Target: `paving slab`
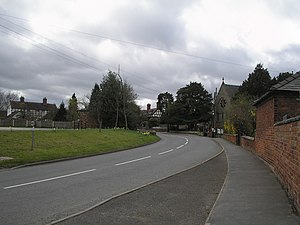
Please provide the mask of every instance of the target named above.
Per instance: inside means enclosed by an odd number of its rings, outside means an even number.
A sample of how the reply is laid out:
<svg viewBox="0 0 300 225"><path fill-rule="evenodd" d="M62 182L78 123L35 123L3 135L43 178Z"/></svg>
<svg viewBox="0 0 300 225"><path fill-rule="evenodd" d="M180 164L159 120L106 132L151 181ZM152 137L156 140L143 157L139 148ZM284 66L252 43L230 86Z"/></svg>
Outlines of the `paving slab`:
<svg viewBox="0 0 300 225"><path fill-rule="evenodd" d="M288 197L273 173L267 165L262 162L259 158L252 153L238 146L232 144L222 139L216 139L224 147L228 160L228 175L222 192L207 222L207 225L300 225L300 218L293 213L292 207L288 201Z"/></svg>

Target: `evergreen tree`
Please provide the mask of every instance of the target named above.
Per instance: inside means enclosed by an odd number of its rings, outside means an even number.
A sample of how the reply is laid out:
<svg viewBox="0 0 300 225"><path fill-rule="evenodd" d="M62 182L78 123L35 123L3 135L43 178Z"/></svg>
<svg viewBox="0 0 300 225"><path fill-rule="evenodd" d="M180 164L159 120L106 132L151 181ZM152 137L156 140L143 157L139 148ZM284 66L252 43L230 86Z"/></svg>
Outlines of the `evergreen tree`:
<svg viewBox="0 0 300 225"><path fill-rule="evenodd" d="M101 91L99 86L96 82L93 89L92 89L89 106L88 105L88 110L90 113L95 119L99 128L100 131L102 127L102 120L103 122L102 116L103 112Z"/></svg>
<svg viewBox="0 0 300 225"><path fill-rule="evenodd" d="M64 102L62 101L58 110L54 118L54 121L67 121L67 110L66 110Z"/></svg>
<svg viewBox="0 0 300 225"><path fill-rule="evenodd" d="M125 114L126 112L127 125L130 129L134 129L139 122L139 117L140 115L138 107L135 102L137 96L134 91L130 84L128 84L125 80L123 84L115 72L109 71L103 78L102 82L99 85L95 83L90 99L90 103L88 108L91 113L97 121L100 128L101 127L111 128L114 127L126 127Z"/></svg>
<svg viewBox="0 0 300 225"><path fill-rule="evenodd" d="M251 96L254 98L258 98L267 92L271 86L272 85L271 78L267 69L263 68L263 64L258 64L252 73L250 73L247 80L243 81L242 85L239 90L239 94L240 93Z"/></svg>
<svg viewBox="0 0 300 225"><path fill-rule="evenodd" d="M70 100L69 98L68 114L68 120L70 121L74 121L78 119L78 104L77 99L75 94L74 92L72 96Z"/></svg>

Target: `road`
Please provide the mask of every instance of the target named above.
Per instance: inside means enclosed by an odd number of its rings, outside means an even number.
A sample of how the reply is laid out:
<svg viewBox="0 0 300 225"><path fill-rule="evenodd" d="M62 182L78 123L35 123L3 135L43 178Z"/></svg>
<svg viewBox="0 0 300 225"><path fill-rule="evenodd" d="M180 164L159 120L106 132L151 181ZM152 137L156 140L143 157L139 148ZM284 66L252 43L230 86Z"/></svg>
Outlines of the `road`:
<svg viewBox="0 0 300 225"><path fill-rule="evenodd" d="M158 180L199 164L214 156L222 150L215 142L210 139L191 135L182 135L160 134L161 141L154 144L126 151L92 157L48 164L22 168L13 170L4 170L0 171L0 224L12 225L21 224L46 224L84 210L112 197Z"/></svg>

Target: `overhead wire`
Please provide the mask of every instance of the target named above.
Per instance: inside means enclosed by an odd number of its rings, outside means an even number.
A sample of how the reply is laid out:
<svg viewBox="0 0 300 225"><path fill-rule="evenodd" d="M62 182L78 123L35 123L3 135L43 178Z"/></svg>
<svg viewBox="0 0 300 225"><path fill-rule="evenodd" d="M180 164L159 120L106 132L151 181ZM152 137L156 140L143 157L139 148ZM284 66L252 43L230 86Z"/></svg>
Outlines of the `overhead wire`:
<svg viewBox="0 0 300 225"><path fill-rule="evenodd" d="M0 16L0 20L1 19L5 21L29 32L46 40L74 52L88 58L112 68L116 68L115 67L109 64L89 56L81 52L60 43L52 40L29 29L13 22L9 20L5 19ZM13 30L12 29L2 25L2 27L11 31L12 32L16 33L21 36L23 35L26 38L50 50L54 53L59 56L67 59L71 59L71 62L90 67L98 72L96 68L88 64L78 60L73 57L69 56L68 55L50 47L45 44L38 43L34 40L31 38L29 38L22 34ZM138 86L141 88L155 92L160 92L157 90L155 90L140 84ZM125 70L122 70L125 72L141 79L145 80L145 78L137 75ZM35 46L40 48L43 50L47 50L45 49L44 49L39 46L35 45ZM25 41L19 38L17 38L23 41Z"/></svg>
<svg viewBox="0 0 300 225"><path fill-rule="evenodd" d="M247 65L242 64L219 59L206 57L198 55L191 54L186 52L171 50L164 48L160 48L160 47L143 44L131 41L123 40L116 38L103 35L95 34L82 31L78 30L65 28L54 25L50 26L56 27L60 29L65 30L76 33L93 37L109 40L129 45L131 45L150 49L169 53L199 59L217 63L227 64L242 67L249 68L253 68L253 66ZM9 17L20 20L22 20L29 23L33 22L24 18L9 15L1 13L0 12L0 16L4 16ZM271 70L269 71L273 71L275 70Z"/></svg>

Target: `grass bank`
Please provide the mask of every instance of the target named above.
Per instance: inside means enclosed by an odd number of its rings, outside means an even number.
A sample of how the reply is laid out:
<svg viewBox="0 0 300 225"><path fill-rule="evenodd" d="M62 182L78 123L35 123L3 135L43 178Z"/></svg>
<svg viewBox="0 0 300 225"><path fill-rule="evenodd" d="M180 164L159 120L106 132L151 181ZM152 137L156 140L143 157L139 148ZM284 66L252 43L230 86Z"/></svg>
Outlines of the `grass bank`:
<svg viewBox="0 0 300 225"><path fill-rule="evenodd" d="M0 157L11 157L11 160L0 160L0 168L6 168L30 163L67 158L72 157L86 156L122 150L139 146L155 142L159 140L158 136L151 135L144 135L139 132L135 131L117 130L109 129L100 131L96 130L61 130L39 131L34 131L34 138L35 142L33 151L31 150L32 142L32 136L31 131L0 131Z"/></svg>

